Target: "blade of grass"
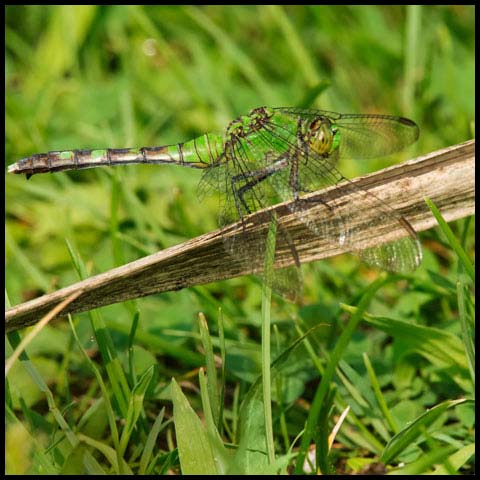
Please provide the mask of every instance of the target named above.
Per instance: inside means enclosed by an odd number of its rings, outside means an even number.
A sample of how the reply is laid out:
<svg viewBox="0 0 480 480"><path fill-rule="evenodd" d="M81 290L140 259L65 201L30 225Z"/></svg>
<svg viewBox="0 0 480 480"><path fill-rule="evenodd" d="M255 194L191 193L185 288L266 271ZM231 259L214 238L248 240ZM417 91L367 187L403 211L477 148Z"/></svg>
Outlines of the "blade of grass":
<svg viewBox="0 0 480 480"><path fill-rule="evenodd" d="M222 433L223 419L223 409L225 396L226 374L226 351L225 344L224 325L222 309L219 306L218 311L218 330L219 342L221 361L221 384L220 401L219 422L217 426L220 433Z"/></svg>
<svg viewBox="0 0 480 480"><path fill-rule="evenodd" d="M218 473L218 466L216 462L214 452L209 437L205 431L202 423L173 377L171 383L171 396L173 404L173 414L175 425L176 439L182 474L185 475L191 474L208 475Z"/></svg>
<svg viewBox="0 0 480 480"><path fill-rule="evenodd" d="M123 460L120 454L120 450L119 446L120 442L119 438L119 434L116 423L115 414L110 399L110 395L99 371L83 347L78 335L71 315L68 315L69 322L78 347L86 360L96 378L98 384L102 392L102 395L106 403L107 411L112 439L114 445L117 458L117 464L119 469L119 473L123 473Z"/></svg>
<svg viewBox="0 0 480 480"><path fill-rule="evenodd" d="M311 53L310 55L311 50L306 48L298 34L297 31L281 5L268 5L267 7L271 17L281 30L283 34L282 36L287 43L297 64L298 68L301 72L308 86L312 87L319 84L320 80L320 77L312 60Z"/></svg>
<svg viewBox="0 0 480 480"><path fill-rule="evenodd" d="M465 302L465 283L463 280L463 274L460 274L457 283L457 298L459 318L462 334L462 339L467 359L470 374L473 386L475 387L475 354L473 341L467 318ZM476 390L473 387L473 393Z"/></svg>
<svg viewBox="0 0 480 480"><path fill-rule="evenodd" d="M328 446L329 450L332 448L335 438L347 416L350 410L350 406L347 406L342 412L330 434L328 440Z"/></svg>
<svg viewBox="0 0 480 480"><path fill-rule="evenodd" d="M128 357L129 371L130 383L133 385L137 382L135 369L134 366L134 348L133 350L134 345L135 335L137 330L140 313L138 310L134 313L133 319L128 336Z"/></svg>
<svg viewBox="0 0 480 480"><path fill-rule="evenodd" d="M417 460L401 468L389 472L390 475L413 475L430 474L430 468L443 461L456 451L456 447L449 444L448 446L440 447L424 454Z"/></svg>
<svg viewBox="0 0 480 480"><path fill-rule="evenodd" d="M416 419L410 423L389 441L384 450L381 457L381 461L386 464L391 463L402 452L408 447L415 443L419 437L423 436L424 430L430 426L436 419L448 409L467 401L468 400L463 399L457 400L448 400L441 403L423 413Z"/></svg>
<svg viewBox="0 0 480 480"><path fill-rule="evenodd" d="M200 335L205 354L207 377L207 387L209 399L209 404L212 410L210 412L214 419L214 424L219 425L219 406L217 374L215 364L212 342L210 336L207 322L204 314L200 312L198 316ZM207 415L207 412L203 412Z"/></svg>
<svg viewBox="0 0 480 480"><path fill-rule="evenodd" d="M276 400L280 414L279 423L280 421L280 428L285 451L288 451L290 444L288 432L287 422L285 412L285 407L283 403L283 378L281 375L277 375L276 380L276 390L277 396ZM276 346L276 357L280 354L281 349L280 348L281 343L279 330L277 325L273 326L274 331Z"/></svg>
<svg viewBox="0 0 480 480"><path fill-rule="evenodd" d="M406 49L404 59L404 73L403 104L403 110L406 115L413 115L413 101L416 81L418 76L417 69L417 52L419 51L418 42L421 32L421 5L408 5L406 8Z"/></svg>
<svg viewBox="0 0 480 480"><path fill-rule="evenodd" d="M314 436L315 440L315 450L316 472L325 475L331 475L335 473L331 464L328 459L330 449L329 442L330 435L329 432L329 421L336 392L336 385L329 384L330 388L326 395L319 414L319 422Z"/></svg>
<svg viewBox="0 0 480 480"><path fill-rule="evenodd" d="M438 209L432 201L428 197L424 197L425 202L432 212L438 223L442 231L446 237L450 245L457 255L460 261L463 265L466 271L472 280L475 281L475 273L473 265L465 251L462 247L452 231Z"/></svg>
<svg viewBox="0 0 480 480"><path fill-rule="evenodd" d="M36 324L21 341L16 347L12 355L10 356L5 365L5 376L6 378L13 364L31 342L43 328L43 327L60 313L64 308L78 297L83 291L78 291L68 297L55 307Z"/></svg>
<svg viewBox="0 0 480 480"><path fill-rule="evenodd" d="M262 287L262 370L263 398L265 417L265 422L267 449L269 463L273 464L275 458L273 432L271 402L271 373L270 369L271 357L270 347L271 343L270 330L271 326L271 303L273 271L273 267L275 256L275 250L277 226L277 217L273 213L266 241L266 254L264 270L264 279Z"/></svg>
<svg viewBox="0 0 480 480"><path fill-rule="evenodd" d="M458 471L464 464L468 462L471 457L475 454L475 443L470 443L457 451L448 457L448 461L451 466ZM438 475L444 475L448 474L447 469L444 465L439 465L433 472L433 474Z"/></svg>
<svg viewBox="0 0 480 480"><path fill-rule="evenodd" d="M100 452L105 456L112 466L115 471L125 475L134 475L128 464L123 458L118 456L118 450L115 449L100 441L91 438L79 432L78 436L81 441L94 448Z"/></svg>
<svg viewBox="0 0 480 480"><path fill-rule="evenodd" d="M233 443L238 443L239 439L239 434L240 412L240 383L237 383L234 390L233 394L232 409L232 425L231 429L232 433L231 438Z"/></svg>
<svg viewBox="0 0 480 480"><path fill-rule="evenodd" d="M363 353L363 358L374 393L378 404L384 416L384 417L394 434L398 433L398 427L392 415L391 414L381 390L379 382L372 365L370 361L366 352Z"/></svg>
<svg viewBox="0 0 480 480"><path fill-rule="evenodd" d="M225 474L228 467L228 457L221 437L217 429L214 416L212 415L213 408L210 402L208 383L208 373L206 374L204 368L199 368L199 381L203 410L205 417L206 432L213 451L217 466L217 470L219 474Z"/></svg>
<svg viewBox="0 0 480 480"><path fill-rule="evenodd" d="M163 423L163 420L165 412L165 407L162 407L159 413L155 419L154 423L150 430L142 452L139 468L138 474L143 475L148 472L149 462L153 461L152 457L152 453L156 443L157 438L159 434L167 425L174 420L170 419Z"/></svg>
<svg viewBox="0 0 480 480"><path fill-rule="evenodd" d="M128 399L130 395L130 389L124 372L120 364L113 341L103 320L97 310L92 310L88 312L92 328L110 381L112 385L113 392L119 408L124 418L126 417L128 409ZM87 271L83 261L67 239L65 240L73 263L79 277L82 280L88 277Z"/></svg>
<svg viewBox="0 0 480 480"><path fill-rule="evenodd" d="M458 268L458 277L456 285L457 295L457 301L459 314L459 318L462 334L462 338L467 358L471 379L472 377L473 389L475 393L475 355L474 342L472 332L472 328L469 327L468 317L467 315L465 293L468 287L463 274L463 265L459 261ZM462 247L465 247L471 217L468 217L464 223L464 228L462 233L461 242Z"/></svg>
<svg viewBox="0 0 480 480"><path fill-rule="evenodd" d="M93 456L89 456L91 457L86 457L85 456L83 465L85 469L85 471L87 475L107 475L107 472Z"/></svg>
<svg viewBox="0 0 480 480"><path fill-rule="evenodd" d="M120 451L120 456L123 456L125 452L132 433L139 417L141 415L143 408L143 402L145 394L154 373L154 366L152 365L143 373L137 383L132 390L129 401L128 411L125 420L125 424L122 431L119 447Z"/></svg>
<svg viewBox="0 0 480 480"><path fill-rule="evenodd" d="M353 368L346 362L342 360L336 370L336 374L341 381L354 402L362 409L367 410L372 410L374 403L374 396L369 386L363 381L363 377Z"/></svg>

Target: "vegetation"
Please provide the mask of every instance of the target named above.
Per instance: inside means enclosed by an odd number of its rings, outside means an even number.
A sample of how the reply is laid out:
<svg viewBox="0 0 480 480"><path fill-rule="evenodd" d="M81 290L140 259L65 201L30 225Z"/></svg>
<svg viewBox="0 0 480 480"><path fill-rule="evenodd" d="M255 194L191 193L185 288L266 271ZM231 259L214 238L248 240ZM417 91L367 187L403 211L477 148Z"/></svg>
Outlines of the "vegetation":
<svg viewBox="0 0 480 480"><path fill-rule="evenodd" d="M6 381L6 474L195 473L346 473L395 471L399 473L471 473L474 467L473 278L474 222L467 218L420 234L425 261L412 276L387 275L368 268L356 257L345 255L304 266L304 296L298 305L270 295L255 278L239 278L106 307L45 326L9 372ZM256 106L309 106L341 112L400 114L414 119L421 128L420 140L400 157L342 164L342 172L351 177L474 137L474 6L80 6L6 6L6 165L37 152L75 148L150 146L175 143L224 128L230 120ZM176 167L129 166L22 178L6 176L6 303L13 305L215 229L217 206L210 198L200 204L195 197L200 173ZM18 333L8 336L7 357L21 340ZM271 399L271 420L263 398ZM265 321L273 324L270 343ZM309 452L310 465L300 461Z"/></svg>

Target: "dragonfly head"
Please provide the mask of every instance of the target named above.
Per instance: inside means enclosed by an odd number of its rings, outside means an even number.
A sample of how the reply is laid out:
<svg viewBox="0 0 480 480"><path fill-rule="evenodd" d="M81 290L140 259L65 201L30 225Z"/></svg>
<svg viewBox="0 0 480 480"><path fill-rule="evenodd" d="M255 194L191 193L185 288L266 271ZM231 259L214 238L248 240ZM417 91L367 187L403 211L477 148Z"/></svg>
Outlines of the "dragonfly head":
<svg viewBox="0 0 480 480"><path fill-rule="evenodd" d="M320 155L325 155L331 153L339 145L335 138L338 132L338 128L326 117L317 117L309 124L308 131L306 138L309 148Z"/></svg>

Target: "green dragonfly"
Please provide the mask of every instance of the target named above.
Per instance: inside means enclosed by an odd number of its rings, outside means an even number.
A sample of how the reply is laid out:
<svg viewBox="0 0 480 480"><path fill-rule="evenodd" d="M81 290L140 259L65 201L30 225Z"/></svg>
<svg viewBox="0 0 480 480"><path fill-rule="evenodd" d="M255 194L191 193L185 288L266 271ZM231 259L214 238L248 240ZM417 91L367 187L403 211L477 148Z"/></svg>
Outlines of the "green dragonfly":
<svg viewBox="0 0 480 480"><path fill-rule="evenodd" d="M406 272L414 270L420 264L422 256L421 247L414 230L406 219L374 195L356 187L341 174L336 166L339 159L365 159L384 156L397 152L416 141L419 135L418 125L404 117L372 114L345 114L313 109L259 107L231 122L222 134L208 133L187 142L174 145L136 148L54 151L34 155L20 160L8 168L8 172L30 176L39 173L136 163L155 164L173 164L204 170L199 185L199 195L217 191L221 199L219 226L224 227L270 205L289 200L290 209L303 221L310 231L347 251L357 252L368 263L389 271ZM330 221L316 222L307 215L308 203L301 195L344 182L348 183L350 192L374 213L377 226L394 218L405 232L404 238L368 248L358 230L355 219L356 212L346 212L333 200L327 204ZM225 240L226 249L233 255L247 257L253 255L252 242ZM285 284L298 282L297 274L285 269ZM294 239L289 238L287 233L280 231L290 246L298 267L298 258L293 247ZM264 254L264 245L258 242L257 253Z"/></svg>

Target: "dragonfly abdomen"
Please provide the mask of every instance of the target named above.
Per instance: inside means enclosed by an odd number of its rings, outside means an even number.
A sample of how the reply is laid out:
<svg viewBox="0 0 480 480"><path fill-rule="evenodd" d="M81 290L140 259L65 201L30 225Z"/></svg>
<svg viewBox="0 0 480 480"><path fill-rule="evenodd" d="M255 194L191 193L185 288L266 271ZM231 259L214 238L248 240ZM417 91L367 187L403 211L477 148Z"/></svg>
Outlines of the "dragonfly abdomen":
<svg viewBox="0 0 480 480"><path fill-rule="evenodd" d="M8 173L25 174L29 176L39 173L43 173L90 168L102 166L111 166L136 163L161 164L176 164L196 168L204 168L208 166L200 156L191 154L191 148L184 149L187 144L179 144L168 146L115 149L108 148L104 149L53 151L46 153L35 154L20 160L8 168Z"/></svg>

